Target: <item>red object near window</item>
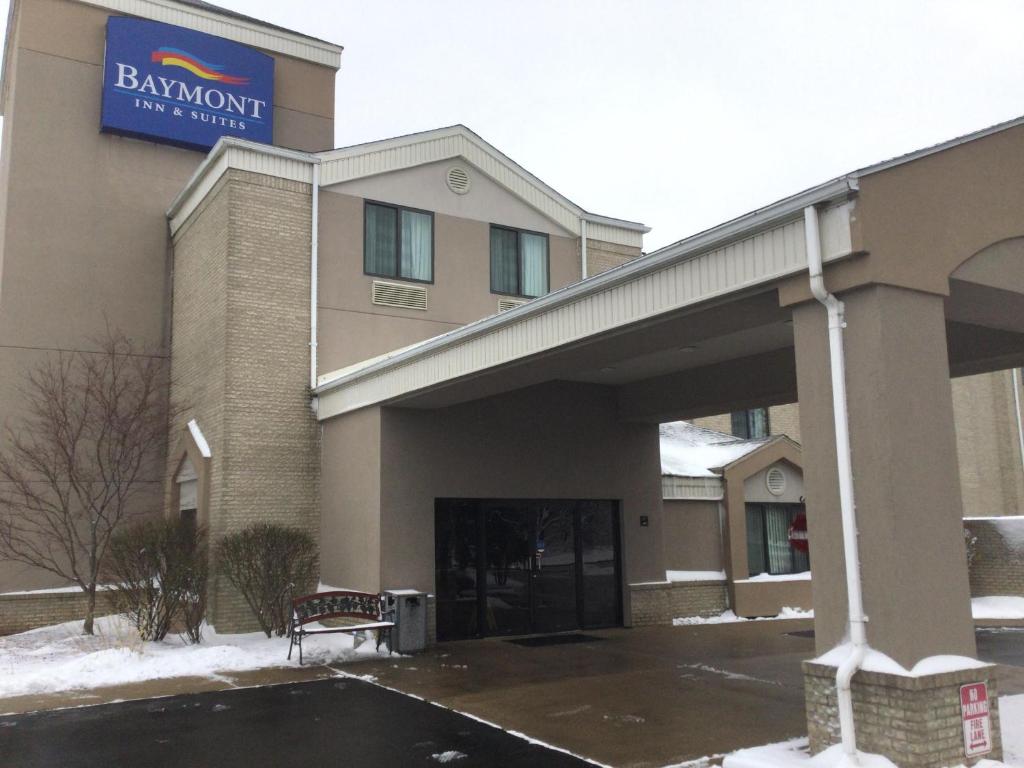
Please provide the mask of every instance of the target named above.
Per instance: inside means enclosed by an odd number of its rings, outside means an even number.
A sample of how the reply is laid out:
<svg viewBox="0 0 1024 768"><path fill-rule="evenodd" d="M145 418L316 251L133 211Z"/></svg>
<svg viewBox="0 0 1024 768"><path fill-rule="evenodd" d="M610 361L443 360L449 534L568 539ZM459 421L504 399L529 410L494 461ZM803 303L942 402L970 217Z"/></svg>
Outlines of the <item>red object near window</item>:
<svg viewBox="0 0 1024 768"><path fill-rule="evenodd" d="M793 521L788 530L788 537L791 547L796 550L805 553L809 552L809 543L808 539L806 514L800 513Z"/></svg>

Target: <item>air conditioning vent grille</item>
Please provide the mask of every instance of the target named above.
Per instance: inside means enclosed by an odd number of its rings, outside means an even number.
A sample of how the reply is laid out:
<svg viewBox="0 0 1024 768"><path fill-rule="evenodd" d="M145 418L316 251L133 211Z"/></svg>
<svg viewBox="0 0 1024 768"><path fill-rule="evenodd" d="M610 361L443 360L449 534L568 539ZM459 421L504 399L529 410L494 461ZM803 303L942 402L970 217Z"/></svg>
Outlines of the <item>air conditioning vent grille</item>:
<svg viewBox="0 0 1024 768"><path fill-rule="evenodd" d="M452 192L462 195L467 193L470 189L471 183L469 174L463 167L456 166L448 169L446 176L446 181L447 185Z"/></svg>
<svg viewBox="0 0 1024 768"><path fill-rule="evenodd" d="M500 299L498 303L498 312L504 312L513 309L526 303L524 300L512 299Z"/></svg>
<svg viewBox="0 0 1024 768"><path fill-rule="evenodd" d="M422 286L415 286L397 283L392 283L374 280L372 287L372 302L375 305L427 311L427 289Z"/></svg>
<svg viewBox="0 0 1024 768"><path fill-rule="evenodd" d="M778 467L773 467L767 472L765 480L768 491L775 496L780 496L786 491L786 477L784 472Z"/></svg>

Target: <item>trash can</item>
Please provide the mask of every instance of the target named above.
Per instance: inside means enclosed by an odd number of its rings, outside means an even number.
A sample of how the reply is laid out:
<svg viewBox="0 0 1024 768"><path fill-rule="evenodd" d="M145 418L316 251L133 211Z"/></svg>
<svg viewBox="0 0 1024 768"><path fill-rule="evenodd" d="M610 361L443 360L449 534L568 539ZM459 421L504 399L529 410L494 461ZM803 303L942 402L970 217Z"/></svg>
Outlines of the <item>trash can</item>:
<svg viewBox="0 0 1024 768"><path fill-rule="evenodd" d="M427 602L425 593L407 589L385 590L387 612L393 611L394 626L391 633L393 646L391 650L404 654L422 651L426 647L427 635Z"/></svg>

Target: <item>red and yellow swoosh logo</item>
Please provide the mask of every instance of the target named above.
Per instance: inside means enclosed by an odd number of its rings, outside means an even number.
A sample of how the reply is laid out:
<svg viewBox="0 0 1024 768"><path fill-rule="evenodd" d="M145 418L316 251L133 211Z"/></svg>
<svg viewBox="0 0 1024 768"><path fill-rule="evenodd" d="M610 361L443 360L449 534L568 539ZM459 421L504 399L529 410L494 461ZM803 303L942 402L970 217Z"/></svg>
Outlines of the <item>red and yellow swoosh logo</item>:
<svg viewBox="0 0 1024 768"><path fill-rule="evenodd" d="M223 73L224 66L207 63L190 53L180 49L171 47L162 47L151 53L151 60L166 66L175 66L183 68L191 72L198 77L231 85L248 85L251 78L230 75Z"/></svg>

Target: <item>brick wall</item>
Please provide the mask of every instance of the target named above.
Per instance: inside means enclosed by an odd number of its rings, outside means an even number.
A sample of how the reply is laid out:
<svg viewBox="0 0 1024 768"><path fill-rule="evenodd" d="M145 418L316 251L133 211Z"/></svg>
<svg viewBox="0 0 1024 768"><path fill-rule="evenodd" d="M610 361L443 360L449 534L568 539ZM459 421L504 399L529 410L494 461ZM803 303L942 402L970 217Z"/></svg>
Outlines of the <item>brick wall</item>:
<svg viewBox="0 0 1024 768"><path fill-rule="evenodd" d="M964 525L975 539L973 547L975 553L969 571L972 596L1009 595L1024 596L1024 516L1017 517L964 520Z"/></svg>
<svg viewBox="0 0 1024 768"><path fill-rule="evenodd" d="M258 520L300 527L319 538L319 432L309 399L310 185L231 169L177 234L174 245L174 312L172 322L172 399L185 409L180 422L196 418L211 447L208 525L211 543ZM211 579L210 617L220 631L245 631L257 626L240 596L222 576ZM180 457L171 456L171 471Z"/></svg>
<svg viewBox="0 0 1024 768"><path fill-rule="evenodd" d="M632 626L643 626L661 624L669 624L676 618L695 616L709 617L719 615L728 608L727 584L723 581L695 581L691 582L672 582L630 585L631 620Z"/></svg>
<svg viewBox="0 0 1024 768"><path fill-rule="evenodd" d="M959 687L966 683L987 681L995 750L984 757L995 760L1001 759L1002 753L999 735L998 694L993 667L919 677L912 677L861 671L855 675L852 686L857 745L861 751L884 755L902 768L933 768L977 762L977 758L969 760L964 755L964 735L960 710ZM840 741L835 683L836 668L804 661L805 698L811 754L815 754Z"/></svg>
<svg viewBox="0 0 1024 768"><path fill-rule="evenodd" d="M44 626L83 619L87 602L84 594L78 591L67 593L45 593L0 595L0 636L17 633ZM97 595L96 616L106 615L113 612L108 593L100 592Z"/></svg>
<svg viewBox="0 0 1024 768"><path fill-rule="evenodd" d="M587 277L592 277L641 256L641 249L637 247L626 246L598 240L587 238Z"/></svg>
<svg viewBox="0 0 1024 768"><path fill-rule="evenodd" d="M769 427L772 435L785 435L800 443L799 407L797 403L769 407Z"/></svg>

